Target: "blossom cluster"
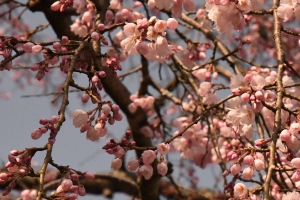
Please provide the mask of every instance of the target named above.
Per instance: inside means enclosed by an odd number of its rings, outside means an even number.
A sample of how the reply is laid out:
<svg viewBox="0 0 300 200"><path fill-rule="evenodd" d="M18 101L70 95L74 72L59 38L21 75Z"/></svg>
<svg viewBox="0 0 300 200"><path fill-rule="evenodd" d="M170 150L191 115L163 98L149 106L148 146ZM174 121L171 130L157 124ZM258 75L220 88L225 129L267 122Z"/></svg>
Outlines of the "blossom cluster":
<svg viewBox="0 0 300 200"><path fill-rule="evenodd" d="M127 23L123 28L124 33L126 38L121 41L120 44L123 49L126 53L131 54L139 53L145 56L149 60L163 60L169 56L172 52L171 46L168 43L165 37L167 29L174 30L177 28L178 24L177 20L173 18L169 18L167 21L163 20L159 20L155 17L151 17L148 21L147 18L139 19L134 23ZM150 43L145 42L148 40Z"/></svg>
<svg viewBox="0 0 300 200"><path fill-rule="evenodd" d="M259 10L263 8L264 2L263 0L238 0L238 5L234 2L226 0L225 1L221 1L207 0L205 5L205 9L208 13L208 18L214 22L218 31L227 35L228 37L233 29L238 30L242 30L246 24L245 22L244 15L252 10Z"/></svg>
<svg viewBox="0 0 300 200"><path fill-rule="evenodd" d="M78 109L72 112L71 115L73 118L73 124L76 128L80 128L80 132L82 133L86 132L86 138L94 142L94 141L98 141L100 137L102 137L106 136L107 132L107 128L106 123L108 123L112 125L117 121L121 121L123 117L121 113L120 114L120 109L118 105L105 103L101 107L101 113L99 110L99 117L96 119L96 123L93 127L92 123L95 118L94 115L96 114L96 110L92 111L85 112L84 110ZM113 114L110 113L112 112Z"/></svg>

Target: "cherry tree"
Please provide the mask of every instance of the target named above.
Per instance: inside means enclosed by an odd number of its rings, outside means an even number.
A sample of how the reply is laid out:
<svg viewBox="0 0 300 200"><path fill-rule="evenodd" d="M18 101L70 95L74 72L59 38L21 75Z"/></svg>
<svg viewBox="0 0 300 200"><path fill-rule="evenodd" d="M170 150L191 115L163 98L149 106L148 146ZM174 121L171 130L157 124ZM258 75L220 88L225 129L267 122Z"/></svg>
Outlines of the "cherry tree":
<svg viewBox="0 0 300 200"><path fill-rule="evenodd" d="M18 191L19 199L28 200L80 199L87 194L103 195L110 198L119 192L132 196L132 199L155 200L164 197L171 199L222 199L243 200L300 199L300 156L298 135L300 128L299 70L300 66L299 40L300 0L245 0L227 1L209 0L205 1L187 0L36 0L23 1L13 0L0 0L0 13L3 30L0 37L1 73L18 74L14 84L21 84L25 87L31 86L20 82L21 78L27 82L38 84L43 91L39 96L54 95L58 115L24 119L36 121L36 126L28 136L35 140L48 137L46 144L39 146L29 146L24 149L10 149L7 162L0 174L0 185L3 190L2 195L13 200L12 191ZM89 142L108 141L101 147L112 158L110 174L97 174L57 163L53 154L57 138L66 120L71 120L78 134L83 133ZM222 191L215 191L199 188L195 168L208 169L212 166L219 166ZM176 182L173 176L174 162L189 163L180 167L188 171L190 182L189 187ZM29 24L24 23L24 13L29 13L42 12L48 21L32 29ZM124 131L121 139L114 139L111 134L121 121L128 123L128 129ZM69 98L72 91L81 96L81 106L72 111L68 109L68 104L79 99ZM40 168L33 167L36 152L43 152L45 156ZM53 39L38 36L51 27L54 32ZM0 98L10 98L1 87ZM125 85L123 79L132 79L132 85ZM134 160L127 157L130 152L136 153ZM132 77L137 74L140 78L135 83ZM58 81L49 85L54 76Z"/></svg>

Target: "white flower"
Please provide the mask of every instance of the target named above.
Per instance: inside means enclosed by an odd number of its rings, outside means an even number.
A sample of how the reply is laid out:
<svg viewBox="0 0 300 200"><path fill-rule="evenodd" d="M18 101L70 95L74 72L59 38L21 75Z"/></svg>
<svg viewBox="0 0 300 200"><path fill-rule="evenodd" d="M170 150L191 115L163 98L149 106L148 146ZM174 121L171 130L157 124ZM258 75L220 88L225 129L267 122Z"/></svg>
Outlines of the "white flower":
<svg viewBox="0 0 300 200"><path fill-rule="evenodd" d="M136 27L136 24L132 23L126 23L126 25L124 27L124 34L129 37L137 35L139 32Z"/></svg>
<svg viewBox="0 0 300 200"><path fill-rule="evenodd" d="M252 9L252 5L250 0L238 0L238 5L240 9L246 13L250 12Z"/></svg>
<svg viewBox="0 0 300 200"><path fill-rule="evenodd" d="M234 187L234 197L238 198L242 198L246 196L247 196L248 192L248 190L245 185L241 183L237 183Z"/></svg>

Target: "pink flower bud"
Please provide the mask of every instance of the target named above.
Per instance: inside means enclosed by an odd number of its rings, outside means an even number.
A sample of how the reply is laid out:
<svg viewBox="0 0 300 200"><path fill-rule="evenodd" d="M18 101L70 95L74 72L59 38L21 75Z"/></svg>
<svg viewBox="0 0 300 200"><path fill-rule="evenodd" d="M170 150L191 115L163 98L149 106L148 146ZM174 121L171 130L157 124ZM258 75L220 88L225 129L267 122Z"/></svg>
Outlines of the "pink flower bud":
<svg viewBox="0 0 300 200"><path fill-rule="evenodd" d="M36 75L37 80L39 80L39 81L45 76L45 72L40 70L39 70L37 74Z"/></svg>
<svg viewBox="0 0 300 200"><path fill-rule="evenodd" d="M102 105L102 111L105 115L109 115L111 111L111 107L107 104L103 104L105 105Z"/></svg>
<svg viewBox="0 0 300 200"><path fill-rule="evenodd" d="M8 160L13 164L16 163L16 159L13 155L9 154L8 156Z"/></svg>
<svg viewBox="0 0 300 200"><path fill-rule="evenodd" d="M74 193L71 193L69 196L69 200L77 200L78 198L78 194Z"/></svg>
<svg viewBox="0 0 300 200"><path fill-rule="evenodd" d="M153 174L153 169L151 165L144 165L140 167L138 171L138 174L143 175L146 180L149 180Z"/></svg>
<svg viewBox="0 0 300 200"><path fill-rule="evenodd" d="M8 177L9 177L7 173L0 173L0 179L4 180L4 181L8 179Z"/></svg>
<svg viewBox="0 0 300 200"><path fill-rule="evenodd" d="M81 99L83 103L87 103L89 101L90 97L87 93L84 93L81 98Z"/></svg>
<svg viewBox="0 0 300 200"><path fill-rule="evenodd" d="M148 163L148 165L152 164L155 159L156 159L156 155L154 151L152 150L147 150L142 153L142 157L143 163L147 165Z"/></svg>
<svg viewBox="0 0 300 200"><path fill-rule="evenodd" d="M93 76L92 81L92 83L96 84L99 80L98 76Z"/></svg>
<svg viewBox="0 0 300 200"><path fill-rule="evenodd" d="M29 42L25 43L22 47L23 51L25 51L27 53L31 53L32 51L32 47L35 45L33 43Z"/></svg>
<svg viewBox="0 0 300 200"><path fill-rule="evenodd" d="M254 160L253 156L249 155L248 155L244 157L243 162L244 164L248 165L252 165L254 161Z"/></svg>
<svg viewBox="0 0 300 200"><path fill-rule="evenodd" d="M92 17L93 17L91 12L88 11L84 12L84 13L82 17L82 21L84 22L89 23L92 21Z"/></svg>
<svg viewBox="0 0 300 200"><path fill-rule="evenodd" d="M162 175L163 176L165 176L167 174L168 168L167 164L164 162L162 162L157 165L157 169L158 173Z"/></svg>
<svg viewBox="0 0 300 200"><path fill-rule="evenodd" d="M30 68L32 71L36 71L40 69L40 65L37 63L36 63Z"/></svg>
<svg viewBox="0 0 300 200"><path fill-rule="evenodd" d="M139 42L136 47L137 50L140 54L145 55L149 52L149 48L146 42Z"/></svg>
<svg viewBox="0 0 300 200"><path fill-rule="evenodd" d="M135 159L133 159L129 161L127 165L127 168L131 171L132 171L136 170L139 166L140 165L139 160Z"/></svg>
<svg viewBox="0 0 300 200"><path fill-rule="evenodd" d="M104 24L103 24L98 24L97 28L99 28L97 29L101 31L104 30L105 26Z"/></svg>
<svg viewBox="0 0 300 200"><path fill-rule="evenodd" d="M104 71L100 71L99 74L100 78L105 78L106 76L106 72Z"/></svg>
<svg viewBox="0 0 300 200"><path fill-rule="evenodd" d="M93 174L89 172L85 172L84 175L85 178L89 180L93 180L95 178L94 174Z"/></svg>
<svg viewBox="0 0 300 200"><path fill-rule="evenodd" d="M62 43L64 44L68 43L69 40L67 36L62 36Z"/></svg>
<svg viewBox="0 0 300 200"><path fill-rule="evenodd" d="M242 169L240 164L236 163L237 164L233 164L230 169L231 174L234 175L238 174L241 170Z"/></svg>
<svg viewBox="0 0 300 200"><path fill-rule="evenodd" d="M173 18L169 18L167 21L167 27L172 30L175 30L177 28L178 24L177 20Z"/></svg>
<svg viewBox="0 0 300 200"><path fill-rule="evenodd" d="M97 32L93 32L91 33L91 37L94 41L98 41L100 37L98 33Z"/></svg>
<svg viewBox="0 0 300 200"><path fill-rule="evenodd" d="M128 108L129 112L134 113L135 113L135 112L137 109L137 105L134 103L130 103L128 106Z"/></svg>
<svg viewBox="0 0 300 200"><path fill-rule="evenodd" d="M159 154L160 152L162 156L163 155L167 154L170 148L169 144L164 143L160 143L157 147L157 149L159 152Z"/></svg>
<svg viewBox="0 0 300 200"><path fill-rule="evenodd" d="M83 185L80 185L78 188L78 193L80 196L84 196L86 193L86 191Z"/></svg>
<svg viewBox="0 0 300 200"><path fill-rule="evenodd" d="M108 123L111 125L113 125L115 123L115 119L111 117L108 119Z"/></svg>
<svg viewBox="0 0 300 200"><path fill-rule="evenodd" d="M300 169L300 158L293 158L291 161L291 163L295 168Z"/></svg>
<svg viewBox="0 0 300 200"><path fill-rule="evenodd" d="M54 115L54 117L53 115L49 121L49 123L54 124L55 124L59 121L58 120L57 116Z"/></svg>
<svg viewBox="0 0 300 200"><path fill-rule="evenodd" d="M280 133L280 137L281 141L288 142L292 141L291 140L291 135L287 129L285 129Z"/></svg>
<svg viewBox="0 0 300 200"><path fill-rule="evenodd" d="M58 1L54 2L51 6L51 10L54 11L58 11L60 9L61 5L60 1Z"/></svg>
<svg viewBox="0 0 300 200"><path fill-rule="evenodd" d="M36 53L40 53L42 51L43 47L40 45L35 45L33 46L32 47L32 52L38 54Z"/></svg>
<svg viewBox="0 0 300 200"><path fill-rule="evenodd" d="M74 182L74 180L78 180L79 179L79 175L74 173L72 175L71 173L71 178Z"/></svg>
<svg viewBox="0 0 300 200"><path fill-rule="evenodd" d="M117 158L113 160L111 164L111 169L116 170L120 169L122 165L122 159L118 158Z"/></svg>
<svg viewBox="0 0 300 200"><path fill-rule="evenodd" d="M42 133L40 129L36 129L32 132L31 137L31 138L35 140L39 139L42 135Z"/></svg>
<svg viewBox="0 0 300 200"><path fill-rule="evenodd" d="M252 167L248 167L244 169L243 172L243 178L246 180L250 180L254 175L254 171Z"/></svg>
<svg viewBox="0 0 300 200"><path fill-rule="evenodd" d="M255 159L254 161L254 165L257 171L258 170L259 172L259 170L263 170L265 168L264 163L261 159Z"/></svg>
<svg viewBox="0 0 300 200"><path fill-rule="evenodd" d="M296 170L293 174L291 178L294 182L296 182L300 181L300 171Z"/></svg>
<svg viewBox="0 0 300 200"><path fill-rule="evenodd" d="M243 93L241 96L241 100L245 102L249 101L250 95L249 93Z"/></svg>
<svg viewBox="0 0 300 200"><path fill-rule="evenodd" d="M61 184L63 190L67 192L69 189L73 184L72 180L68 179L64 179L62 183Z"/></svg>
<svg viewBox="0 0 300 200"><path fill-rule="evenodd" d="M246 81L250 83L253 77L253 75L251 74L246 74L244 78L245 80Z"/></svg>
<svg viewBox="0 0 300 200"><path fill-rule="evenodd" d="M119 113L115 113L114 111L113 116L113 118L117 121L121 121L123 118L122 114L118 112Z"/></svg>
<svg viewBox="0 0 300 200"><path fill-rule="evenodd" d="M112 112L115 112L113 113L118 112L119 112L120 107L118 105L114 104L110 107L112 108Z"/></svg>
<svg viewBox="0 0 300 200"><path fill-rule="evenodd" d="M104 45L108 45L108 40L105 38L104 37L101 41Z"/></svg>

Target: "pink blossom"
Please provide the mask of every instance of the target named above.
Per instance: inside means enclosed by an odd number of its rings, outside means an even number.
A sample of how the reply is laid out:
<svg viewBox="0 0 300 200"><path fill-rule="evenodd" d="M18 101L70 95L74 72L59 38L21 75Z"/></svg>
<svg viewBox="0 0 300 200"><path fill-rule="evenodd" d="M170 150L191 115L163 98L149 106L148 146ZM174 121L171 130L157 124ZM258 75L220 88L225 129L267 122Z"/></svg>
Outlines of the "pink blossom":
<svg viewBox="0 0 300 200"><path fill-rule="evenodd" d="M93 142L98 141L100 137L99 132L92 126L91 125L87 131L86 135L86 139L91 140Z"/></svg>
<svg viewBox="0 0 300 200"><path fill-rule="evenodd" d="M32 47L32 52L38 54L36 53L40 53L42 51L43 47L40 45L35 45L33 46Z"/></svg>
<svg viewBox="0 0 300 200"><path fill-rule="evenodd" d="M236 185L235 183L234 190L234 197L237 198L246 198L248 195L248 190L246 186L242 183L237 183Z"/></svg>
<svg viewBox="0 0 300 200"><path fill-rule="evenodd" d="M254 77L253 75L252 81L251 79L250 86L251 86L253 90L258 91L258 90L262 90L265 85L265 78L263 78L263 77L259 75L255 75Z"/></svg>
<svg viewBox="0 0 300 200"><path fill-rule="evenodd" d="M148 165L152 164L155 159L156 159L156 155L154 151L152 150L147 150L143 152L142 155L142 159L144 164Z"/></svg>
<svg viewBox="0 0 300 200"><path fill-rule="evenodd" d="M78 109L74 111L71 114L72 117L74 117L73 121L73 125L77 128L84 126L87 123L88 119L88 114L84 111L80 109Z"/></svg>
<svg viewBox="0 0 300 200"><path fill-rule="evenodd" d="M289 132L294 135L297 136L300 130L300 123L292 123L290 126Z"/></svg>
<svg viewBox="0 0 300 200"><path fill-rule="evenodd" d="M83 22L87 23L90 23L92 21L92 17L93 17L91 12L88 11L84 12L84 13L82 17L82 22L85 23Z"/></svg>
<svg viewBox="0 0 300 200"><path fill-rule="evenodd" d="M164 162L162 162L157 165L157 169L158 173L162 175L163 176L165 176L166 175L168 171L168 167L166 163Z"/></svg>
<svg viewBox="0 0 300 200"><path fill-rule="evenodd" d="M151 165L150 165L144 164L146 165L141 166L138 171L138 175L139 174L143 175L146 180L149 180L153 174L153 169Z"/></svg>
<svg viewBox="0 0 300 200"><path fill-rule="evenodd" d="M285 1L280 1L280 5L277 10L278 15L282 20L283 18L283 22L285 22L289 20L294 16L299 21L300 21L300 17L299 10L300 12L300 7L297 0L283 0Z"/></svg>
<svg viewBox="0 0 300 200"><path fill-rule="evenodd" d="M111 165L111 169L116 170L120 169L122 165L122 159L118 158L116 158L112 161Z"/></svg>
<svg viewBox="0 0 300 200"><path fill-rule="evenodd" d="M290 141L286 141L286 143L289 148L293 150L297 150L299 146L299 142L297 138L298 137L296 137L293 135L291 135L291 140Z"/></svg>
<svg viewBox="0 0 300 200"><path fill-rule="evenodd" d="M291 178L294 182L296 182L300 181L300 171L296 170L293 174Z"/></svg>
<svg viewBox="0 0 300 200"><path fill-rule="evenodd" d="M127 24L123 27L124 29L124 34L129 37L137 35L139 32L137 29L137 25L133 23L125 23Z"/></svg>
<svg viewBox="0 0 300 200"><path fill-rule="evenodd" d="M32 189L34 190L31 190L29 195L32 200L36 199L38 193L36 189Z"/></svg>
<svg viewBox="0 0 300 200"><path fill-rule="evenodd" d="M23 200L30 200L30 190L28 189L26 189L21 192L21 196Z"/></svg>
<svg viewBox="0 0 300 200"><path fill-rule="evenodd" d="M240 8L243 12L247 13L252 10L252 5L250 0L238 0L238 4L239 10Z"/></svg>
<svg viewBox="0 0 300 200"><path fill-rule="evenodd" d="M61 184L63 190L67 192L69 189L73 184L72 180L68 179L64 179L62 183Z"/></svg>
<svg viewBox="0 0 300 200"><path fill-rule="evenodd" d="M127 168L132 171L136 170L138 168L140 164L139 160L135 159L133 159L129 161L127 165Z"/></svg>
<svg viewBox="0 0 300 200"><path fill-rule="evenodd" d="M178 23L176 19L172 18L168 18L167 23L167 27L172 30L174 30L178 27Z"/></svg>
<svg viewBox="0 0 300 200"><path fill-rule="evenodd" d="M210 82L202 82L200 85L200 87L198 91L198 94L203 97L204 96L208 94L211 90L212 86Z"/></svg>
<svg viewBox="0 0 300 200"><path fill-rule="evenodd" d="M161 33L165 31L166 31L167 27L167 22L164 20L157 20L154 26L154 30L159 33Z"/></svg>
<svg viewBox="0 0 300 200"><path fill-rule="evenodd" d="M169 144L165 143L160 143L157 147L157 149L161 155L163 155L167 154L170 148Z"/></svg>
<svg viewBox="0 0 300 200"><path fill-rule="evenodd" d="M168 43L165 37L159 36L158 36L156 40L156 47L157 55L160 56L167 56L171 54L172 52L171 53L170 49L168 45Z"/></svg>
<svg viewBox="0 0 300 200"><path fill-rule="evenodd" d="M295 168L300 169L300 158L293 158L291 161L291 163Z"/></svg>
<svg viewBox="0 0 300 200"><path fill-rule="evenodd" d="M282 200L299 200L300 198L300 194L298 192L294 191L292 192L288 192L282 196Z"/></svg>

